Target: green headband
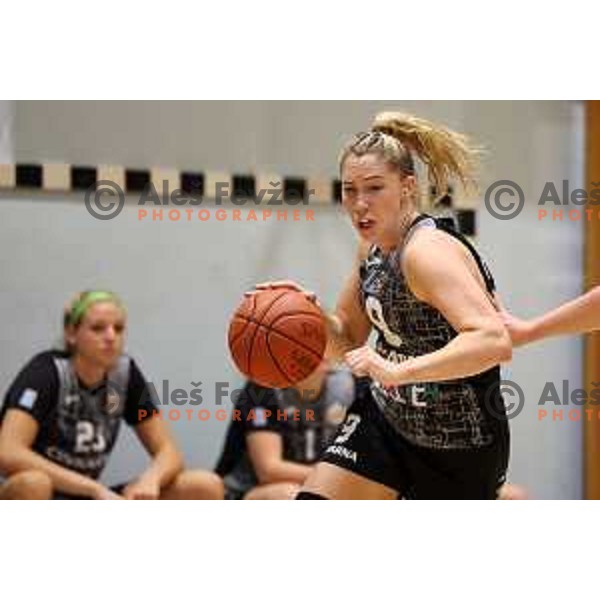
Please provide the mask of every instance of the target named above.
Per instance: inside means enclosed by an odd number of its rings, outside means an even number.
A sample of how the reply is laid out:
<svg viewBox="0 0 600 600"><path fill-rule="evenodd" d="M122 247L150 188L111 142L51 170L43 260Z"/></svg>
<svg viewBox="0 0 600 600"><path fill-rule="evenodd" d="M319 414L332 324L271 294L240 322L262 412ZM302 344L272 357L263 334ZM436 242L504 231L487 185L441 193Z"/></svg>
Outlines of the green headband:
<svg viewBox="0 0 600 600"><path fill-rule="evenodd" d="M69 313L68 321L70 325L77 325L84 316L92 304L100 302L111 302L115 304L120 308L124 308L122 304L115 294L105 291L92 291L82 295L82 297L74 304Z"/></svg>

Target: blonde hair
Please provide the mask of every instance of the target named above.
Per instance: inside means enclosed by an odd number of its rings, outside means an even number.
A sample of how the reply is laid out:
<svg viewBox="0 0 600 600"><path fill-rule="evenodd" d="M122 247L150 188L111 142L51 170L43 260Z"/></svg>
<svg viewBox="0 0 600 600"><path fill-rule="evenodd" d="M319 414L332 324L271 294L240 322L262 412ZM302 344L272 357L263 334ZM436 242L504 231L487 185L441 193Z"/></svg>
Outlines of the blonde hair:
<svg viewBox="0 0 600 600"><path fill-rule="evenodd" d="M357 134L342 150L339 161L340 172L346 159L350 155L360 156L372 153L379 154L389 163L397 167L403 175L416 175L414 158L418 158L425 165L430 183L443 194L452 180L458 180L467 194L474 193L477 189L477 170L482 149L472 144L468 137L445 127L408 114L397 112L383 112L376 115L370 131Z"/></svg>

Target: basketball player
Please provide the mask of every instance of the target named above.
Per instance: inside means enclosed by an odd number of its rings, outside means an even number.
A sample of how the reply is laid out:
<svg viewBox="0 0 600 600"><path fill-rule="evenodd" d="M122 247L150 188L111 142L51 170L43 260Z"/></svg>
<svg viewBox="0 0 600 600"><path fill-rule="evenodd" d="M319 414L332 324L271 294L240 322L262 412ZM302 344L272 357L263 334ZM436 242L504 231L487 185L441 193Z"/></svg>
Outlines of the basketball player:
<svg viewBox="0 0 600 600"><path fill-rule="evenodd" d="M555 336L583 334L600 329L600 285L579 297L558 307L535 319L529 320L521 320L503 311L502 316L515 346L520 346Z"/></svg>
<svg viewBox="0 0 600 600"><path fill-rule="evenodd" d="M182 457L163 422L156 416L148 385L134 360L123 354L126 314L123 304L114 294L104 291L89 291L78 295L65 311L64 324L66 351L51 350L37 355L21 371L7 392L0 416L0 472L8 478L0 490L0 497L13 499L56 498L118 499L219 499L223 497L222 481L214 474L201 471L184 471ZM149 466L136 480L115 489L106 488L98 480L114 446L122 419L130 425L152 458Z"/></svg>
<svg viewBox="0 0 600 600"><path fill-rule="evenodd" d="M420 160L437 189L446 189L449 178L456 178L467 190L473 186L477 153L464 136L416 117L397 113L378 114L370 131L356 135L340 154L343 205L361 239L356 264L342 292L334 315L328 317L330 333L354 374L371 378L369 393L354 403L341 429L303 485L298 499L337 499L454 498L493 499L504 482L509 450L509 431L499 390L499 364L511 358L511 340L495 307L493 277L478 254L465 238L419 211L416 160ZM366 343L372 328L378 333L375 350Z"/></svg>
<svg viewBox="0 0 600 600"><path fill-rule="evenodd" d="M280 500L294 498L321 453L330 442L346 414L347 409L354 399L355 389L354 379L348 369L330 369L327 360L323 360L319 367L307 378L292 387L281 389L266 388L249 381L236 403L235 409L239 410L238 418L232 421L227 434L224 450L215 471L224 479L228 499L257 499Z"/></svg>

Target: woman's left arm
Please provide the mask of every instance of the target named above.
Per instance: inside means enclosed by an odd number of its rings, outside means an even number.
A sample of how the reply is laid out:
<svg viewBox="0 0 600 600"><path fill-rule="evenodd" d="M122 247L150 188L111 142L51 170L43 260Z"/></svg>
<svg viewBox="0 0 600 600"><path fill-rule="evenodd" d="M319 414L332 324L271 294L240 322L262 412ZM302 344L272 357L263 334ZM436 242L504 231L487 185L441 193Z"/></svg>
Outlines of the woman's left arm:
<svg viewBox="0 0 600 600"><path fill-rule="evenodd" d="M161 490L168 486L183 469L183 458L176 446L164 422L159 417L155 416L143 421L134 428L136 434L139 439L152 458L150 465L139 478L126 487L122 495L129 499L158 499Z"/></svg>
<svg viewBox="0 0 600 600"><path fill-rule="evenodd" d="M393 386L465 378L482 372L502 362L509 361L512 355L511 341L499 314L486 291L474 261L460 243L441 232L426 230L416 233L406 248L403 259L403 270L410 289L417 298L437 309L457 332L457 336L441 349L425 355L410 358L398 364L387 361L367 345L346 354L346 360L356 375L368 375L385 386Z"/></svg>

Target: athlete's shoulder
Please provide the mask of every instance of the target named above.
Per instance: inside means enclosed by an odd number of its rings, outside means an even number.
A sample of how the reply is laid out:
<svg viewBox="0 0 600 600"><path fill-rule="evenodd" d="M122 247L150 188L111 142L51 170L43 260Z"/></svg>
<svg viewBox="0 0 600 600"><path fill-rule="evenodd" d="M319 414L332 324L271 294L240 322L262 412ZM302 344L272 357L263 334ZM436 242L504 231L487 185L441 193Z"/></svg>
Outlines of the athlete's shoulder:
<svg viewBox="0 0 600 600"><path fill-rule="evenodd" d="M58 370L56 366L55 359L66 354L59 351L50 350L36 354L22 367L6 393L6 401L4 407L13 406L31 408L34 403L48 405L56 401L58 392L59 380Z"/></svg>
<svg viewBox="0 0 600 600"><path fill-rule="evenodd" d="M475 248L468 242L459 236L455 236L441 229L417 231L402 256L402 271L413 294L418 298L429 303L429 293L435 289L439 289L438 285L442 281L464 281L467 273L481 278L481 283L488 293L493 293L496 286L492 275L488 267Z"/></svg>
<svg viewBox="0 0 600 600"><path fill-rule="evenodd" d="M401 270L412 293L419 299L428 302L429 292L441 281L448 278L451 274L461 270L467 259L466 250L459 241L454 239L445 232L437 228L423 228L414 232L404 247L401 256Z"/></svg>
<svg viewBox="0 0 600 600"><path fill-rule="evenodd" d="M403 264L421 261L429 261L436 259L443 263L447 259L463 257L470 253L477 253L470 241L454 227L447 223L446 219L433 217L429 215L421 215L418 224L411 229L405 242L402 252Z"/></svg>
<svg viewBox="0 0 600 600"><path fill-rule="evenodd" d="M406 241L402 250L402 264L406 267L414 266L422 262L430 262L433 260L442 260L455 253L460 254L459 246L461 244L445 231L435 226L431 227L421 227L411 233L409 238Z"/></svg>
<svg viewBox="0 0 600 600"><path fill-rule="evenodd" d="M63 359L65 360L69 358L69 354L65 350L51 349L49 350L43 351L36 354L26 363L24 370L54 370L55 362L58 359Z"/></svg>

